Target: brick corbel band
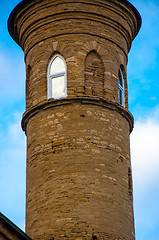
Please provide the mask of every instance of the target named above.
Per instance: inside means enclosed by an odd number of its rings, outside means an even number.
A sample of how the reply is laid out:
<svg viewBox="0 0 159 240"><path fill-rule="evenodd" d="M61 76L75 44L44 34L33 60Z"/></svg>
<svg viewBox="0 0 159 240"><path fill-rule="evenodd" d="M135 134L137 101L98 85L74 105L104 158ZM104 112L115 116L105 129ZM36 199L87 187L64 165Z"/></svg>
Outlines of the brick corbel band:
<svg viewBox="0 0 159 240"><path fill-rule="evenodd" d="M78 97L74 98L70 98L54 100L51 99L34 107L33 107L27 111L23 114L22 121L21 123L23 131L26 133L27 124L32 117L37 114L41 111L51 108L52 108L64 105L68 105L76 103L91 105L94 105L110 109L114 111L116 111L124 117L128 121L130 129L130 133L132 132L134 124L134 120L132 114L127 110L119 104L115 102L109 101L105 99L99 98L101 99L86 97Z"/></svg>

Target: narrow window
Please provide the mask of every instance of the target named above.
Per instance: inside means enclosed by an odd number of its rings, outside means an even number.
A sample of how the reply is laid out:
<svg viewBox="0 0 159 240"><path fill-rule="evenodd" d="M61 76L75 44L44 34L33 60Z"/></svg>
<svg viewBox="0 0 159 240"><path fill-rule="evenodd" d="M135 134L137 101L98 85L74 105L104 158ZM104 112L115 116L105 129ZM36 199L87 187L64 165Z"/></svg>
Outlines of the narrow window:
<svg viewBox="0 0 159 240"><path fill-rule="evenodd" d="M26 68L26 106L27 108L30 107L31 101L31 90L30 92L31 86L30 88L31 82L30 78L31 72L31 67L29 64Z"/></svg>
<svg viewBox="0 0 159 240"><path fill-rule="evenodd" d="M57 99L62 98L67 96L66 76L66 64L64 59L59 55L55 55L51 61L48 68L48 98L52 98Z"/></svg>
<svg viewBox="0 0 159 240"><path fill-rule="evenodd" d="M118 98L119 102L123 107L125 105L124 92L124 81L122 72L121 68L119 68L118 77Z"/></svg>
<svg viewBox="0 0 159 240"><path fill-rule="evenodd" d="M128 168L128 188L129 196L131 199L132 195L132 177L131 168Z"/></svg>

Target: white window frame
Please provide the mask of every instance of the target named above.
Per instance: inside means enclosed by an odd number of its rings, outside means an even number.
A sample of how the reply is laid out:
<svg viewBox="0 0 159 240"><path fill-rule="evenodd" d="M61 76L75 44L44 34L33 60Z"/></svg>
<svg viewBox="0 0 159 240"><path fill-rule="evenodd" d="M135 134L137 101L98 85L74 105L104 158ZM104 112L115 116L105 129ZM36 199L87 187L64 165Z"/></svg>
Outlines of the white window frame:
<svg viewBox="0 0 159 240"><path fill-rule="evenodd" d="M47 75L48 81L47 91L48 93L48 99L52 98L55 99L63 98L67 97L67 68L65 60L61 55L57 54L56 54L51 60L48 67L48 77ZM57 97L53 96L52 89L53 79L55 79L59 77L62 77L60 76L64 76L64 95L59 96ZM65 67L65 71L62 71L54 74L50 74L51 67L54 61L57 57L61 58L64 63Z"/></svg>
<svg viewBox="0 0 159 240"><path fill-rule="evenodd" d="M124 107L125 107L125 103L124 88L124 80L122 72L121 67L119 67L118 78L118 100L120 104Z"/></svg>

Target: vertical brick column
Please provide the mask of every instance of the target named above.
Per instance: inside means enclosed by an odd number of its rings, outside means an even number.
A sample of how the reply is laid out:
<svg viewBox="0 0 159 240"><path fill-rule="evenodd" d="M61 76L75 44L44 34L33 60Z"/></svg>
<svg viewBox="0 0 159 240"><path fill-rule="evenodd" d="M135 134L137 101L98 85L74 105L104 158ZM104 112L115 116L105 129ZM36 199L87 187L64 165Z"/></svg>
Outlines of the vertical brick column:
<svg viewBox="0 0 159 240"><path fill-rule="evenodd" d="M24 50L26 66L26 111L23 116L22 127L27 136L27 177L26 200L26 231L35 240L42 239L46 240L71 239L81 240L85 239L134 240L133 203L129 135L133 127L133 118L128 109L127 76L126 72L127 62L127 56L133 40L140 29L141 21L139 13L128 1L118 0L107 1L103 0L96 1L92 0L69 1L61 0L23 0L11 13L8 23L9 31L12 37ZM47 70L50 61L55 54L60 54L66 62L67 68L67 97L62 99L47 99ZM118 92L118 70L122 66L125 94L125 107L119 105Z"/></svg>

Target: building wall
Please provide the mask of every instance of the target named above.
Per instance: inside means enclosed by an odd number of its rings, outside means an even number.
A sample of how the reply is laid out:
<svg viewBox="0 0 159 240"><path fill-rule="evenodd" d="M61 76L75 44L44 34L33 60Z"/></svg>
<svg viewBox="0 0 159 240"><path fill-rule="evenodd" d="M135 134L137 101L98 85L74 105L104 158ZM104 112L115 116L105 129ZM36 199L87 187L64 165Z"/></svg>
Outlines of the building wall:
<svg viewBox="0 0 159 240"><path fill-rule="evenodd" d="M9 240L7 239L14 240L21 240L20 236L17 234L16 233L16 232L11 229L7 228L9 227L3 223L3 225L0 221L0 239L3 240Z"/></svg>
<svg viewBox="0 0 159 240"><path fill-rule="evenodd" d="M74 36L68 37L70 43L65 43L66 36L57 38L57 41L53 40L48 40L38 44L34 49L29 52L26 59L27 73L26 90L27 88L26 100L27 106L26 104L27 109L30 108L47 100L47 70L49 62L56 53L60 53L66 61L67 67L67 91L68 97L82 97L80 96L100 97L114 102L118 102L118 72L120 65L124 66L125 94L125 102L126 108L128 108L127 89L127 85L126 72L127 60L121 49L117 48L115 44L111 44L107 41L103 41L99 42L100 39L94 37L90 37L88 42L88 36L77 35L79 36ZM102 77L102 84L101 89L97 90L98 83L96 83L96 92L93 94L86 85L87 73L87 66L89 63L89 61L93 61L95 57L93 55L100 59L101 63ZM72 42L71 38L76 38ZM91 84L94 79L90 79ZM36 58L32 57L36 55Z"/></svg>
<svg viewBox="0 0 159 240"><path fill-rule="evenodd" d="M91 239L92 235L96 236L100 239L134 239L132 234L134 230L133 221L132 196L132 190L129 186L131 180L129 176L130 163L129 144L129 132L130 128L127 120L117 112L103 106L99 106L90 102L77 101L67 104L61 102L61 106L55 106L40 112L36 115L32 117L27 126L27 134L28 138L27 145L28 152L27 165L27 196L26 229L29 234L36 239L42 235L44 240L53 237L56 239L76 239L76 237L81 237L81 239Z"/></svg>
<svg viewBox="0 0 159 240"><path fill-rule="evenodd" d="M23 116L22 127L27 136L27 182L26 205L26 231L32 238L49 240L54 239L109 239L113 240L117 239L134 240L134 229L132 187L129 140L129 135L133 127L133 118L128 109L127 76L127 55L130 49L132 41L139 31L141 20L137 11L128 1L116 0L109 1L101 0L96 1L90 0L67 1L57 0L35 0L33 1L24 1L15 9L10 17L10 21L14 22L12 29L10 24L10 32L15 41L21 46L24 51L26 64L26 111ZM56 100L47 98L47 71L50 60L57 53L62 55L67 65L67 98ZM122 65L125 90L125 108L118 103L118 70Z"/></svg>

